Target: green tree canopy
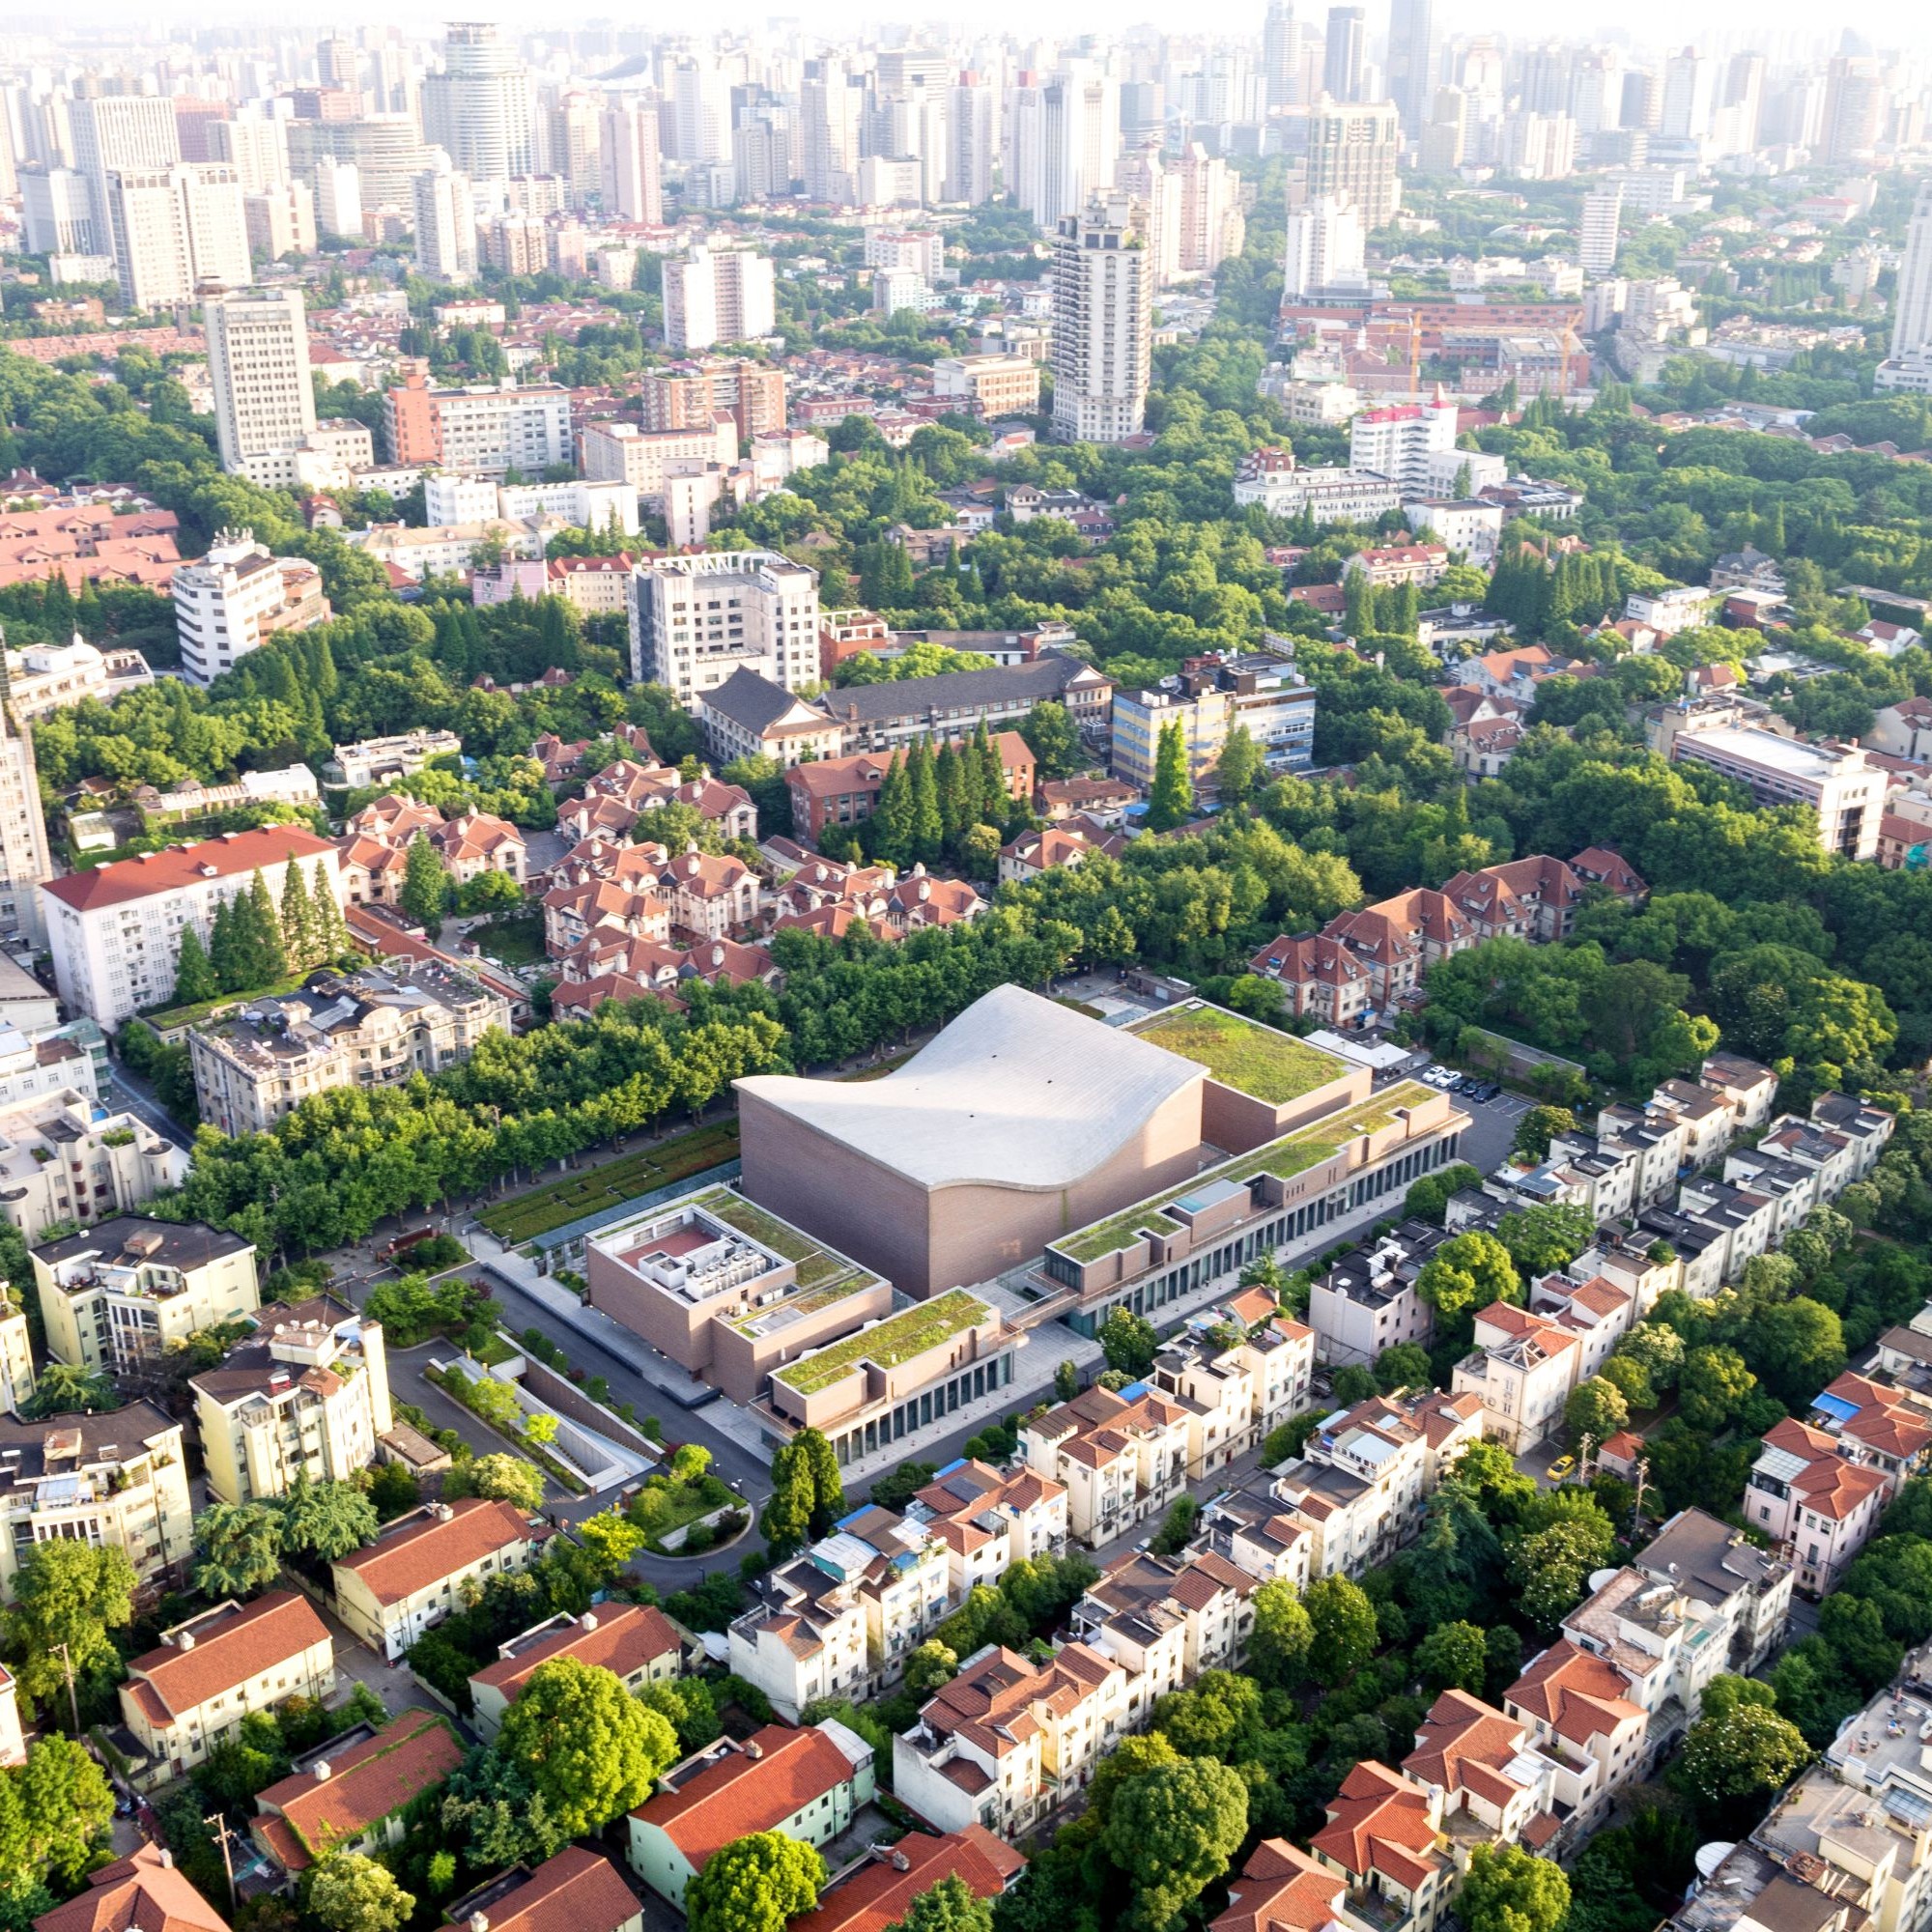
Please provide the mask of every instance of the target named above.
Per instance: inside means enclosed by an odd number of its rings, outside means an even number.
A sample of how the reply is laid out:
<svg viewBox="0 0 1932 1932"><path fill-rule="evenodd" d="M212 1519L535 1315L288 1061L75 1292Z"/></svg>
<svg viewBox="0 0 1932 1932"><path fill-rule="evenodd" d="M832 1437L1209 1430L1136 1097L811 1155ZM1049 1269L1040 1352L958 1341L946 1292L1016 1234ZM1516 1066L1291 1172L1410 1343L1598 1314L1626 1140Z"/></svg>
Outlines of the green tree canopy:
<svg viewBox="0 0 1932 1932"><path fill-rule="evenodd" d="M776 1832L761 1832L734 1840L715 1852L686 1889L685 1909L690 1932L781 1932L787 1920L812 1910L827 1877L825 1862L814 1848Z"/></svg>
<svg viewBox="0 0 1932 1932"><path fill-rule="evenodd" d="M568 1837L591 1833L645 1800L661 1773L678 1758L677 1736L662 1714L646 1708L611 1670L557 1657L539 1665L506 1714L494 1748L502 1758L520 1768Z"/></svg>

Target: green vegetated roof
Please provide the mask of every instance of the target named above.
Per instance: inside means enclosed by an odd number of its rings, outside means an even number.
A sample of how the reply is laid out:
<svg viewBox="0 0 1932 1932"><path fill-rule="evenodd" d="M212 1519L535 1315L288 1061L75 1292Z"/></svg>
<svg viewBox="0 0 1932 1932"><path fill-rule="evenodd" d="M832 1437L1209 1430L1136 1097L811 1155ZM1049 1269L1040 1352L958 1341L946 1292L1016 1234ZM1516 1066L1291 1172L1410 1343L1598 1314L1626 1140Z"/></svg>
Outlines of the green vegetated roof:
<svg viewBox="0 0 1932 1932"><path fill-rule="evenodd" d="M824 1309L872 1285L880 1278L857 1264L845 1264L840 1271L803 1292L791 1293L731 1321L727 1325L750 1338Z"/></svg>
<svg viewBox="0 0 1932 1932"><path fill-rule="evenodd" d="M1144 1229L1167 1235L1178 1231L1180 1224L1163 1211L1168 1206L1218 1179L1247 1179L1264 1173L1285 1180L1333 1155L1352 1138L1391 1125L1399 1109L1414 1105L1437 1091L1418 1082L1404 1082L1349 1108L1311 1123L1250 1153L1225 1161L1176 1185L1159 1196L1051 1244L1057 1251L1084 1266L1126 1245Z"/></svg>
<svg viewBox="0 0 1932 1932"><path fill-rule="evenodd" d="M1341 1076L1346 1069L1342 1061L1297 1038L1213 1006L1196 1005L1164 1013L1131 1029L1136 1037L1205 1066L1214 1080L1272 1105L1289 1102Z"/></svg>
<svg viewBox="0 0 1932 1932"><path fill-rule="evenodd" d="M985 1321L992 1310L987 1303L957 1288L806 1356L773 1374L799 1394L818 1393L867 1359L890 1369Z"/></svg>

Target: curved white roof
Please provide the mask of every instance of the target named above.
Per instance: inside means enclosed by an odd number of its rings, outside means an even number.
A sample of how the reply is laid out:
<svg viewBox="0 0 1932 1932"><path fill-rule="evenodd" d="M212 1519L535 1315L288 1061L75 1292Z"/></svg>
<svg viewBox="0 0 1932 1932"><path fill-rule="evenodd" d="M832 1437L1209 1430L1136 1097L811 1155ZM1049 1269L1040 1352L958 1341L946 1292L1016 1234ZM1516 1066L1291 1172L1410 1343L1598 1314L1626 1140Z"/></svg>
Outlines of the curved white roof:
<svg viewBox="0 0 1932 1932"><path fill-rule="evenodd" d="M1075 1183L1116 1153L1162 1102L1205 1078L1205 1067L1016 986L1005 984L983 995L904 1065L875 1082L841 1082L775 1075L744 1078L736 1086L864 1155L928 1187L979 1183L1045 1191Z"/></svg>

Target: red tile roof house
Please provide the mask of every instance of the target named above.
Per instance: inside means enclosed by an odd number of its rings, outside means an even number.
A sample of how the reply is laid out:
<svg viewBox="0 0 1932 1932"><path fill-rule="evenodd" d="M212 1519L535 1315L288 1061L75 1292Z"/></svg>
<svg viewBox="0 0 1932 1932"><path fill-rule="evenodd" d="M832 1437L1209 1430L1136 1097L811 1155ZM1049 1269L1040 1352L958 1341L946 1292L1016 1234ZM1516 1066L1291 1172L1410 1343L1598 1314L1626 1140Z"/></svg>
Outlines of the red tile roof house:
<svg viewBox="0 0 1932 1932"><path fill-rule="evenodd" d="M1316 1861L1346 1878L1352 1893L1378 1900L1401 1932L1430 1932L1445 1906L1454 1865L1441 1847L1440 1804L1436 1795L1414 1779L1374 1761L1361 1761L1352 1768L1327 1807L1328 1824L1310 1840Z"/></svg>
<svg viewBox="0 0 1932 1932"><path fill-rule="evenodd" d="M875 1769L872 1748L841 1723L830 1721L801 1729L769 1724L741 1745L725 1739L668 1772L664 1788L630 1815L628 1859L633 1868L652 1889L681 1908L688 1884L721 1847L752 1833L775 1832L818 1847L843 1832L875 1792Z"/></svg>
<svg viewBox="0 0 1932 1932"><path fill-rule="evenodd" d="M634 1694L647 1684L678 1676L696 1646L668 1617L655 1607L606 1603L578 1618L558 1617L501 1645L497 1661L470 1677L475 1729L486 1744L494 1739L507 1712L540 1664L563 1657L612 1671Z"/></svg>
<svg viewBox="0 0 1932 1932"><path fill-rule="evenodd" d="M267 1710L297 1694L320 1702L331 1694L335 1686L332 1638L308 1600L289 1590L276 1590L243 1607L230 1602L168 1632L161 1646L131 1661L119 1695L126 1725L149 1754L149 1771L136 1773L136 1782L149 1789L194 1767L250 1713Z"/></svg>
<svg viewBox="0 0 1932 1932"><path fill-rule="evenodd" d="M979 1898L992 1899L1012 1887L1026 1866L1022 1855L977 1823L958 1833L936 1835L914 1832L890 1846L873 1846L867 1861L843 1873L823 1894L817 1909L792 1921L786 1932L884 1932L904 1920L911 1901L949 1876L958 1876Z"/></svg>
<svg viewBox="0 0 1932 1932"><path fill-rule="evenodd" d="M541 1537L515 1508L503 1501L468 1498L452 1504L434 1504L394 1522L377 1542L332 1564L332 1587L337 1612L353 1634L389 1660L396 1661L421 1634L458 1606L462 1583L523 1571L538 1548Z"/></svg>
<svg viewBox="0 0 1932 1932"><path fill-rule="evenodd" d="M474 1928L480 1924L486 1932L642 1932L642 1904L617 1866L604 1854L573 1844L529 1871L520 1866L498 1875L445 1908L445 1919L453 1927Z"/></svg>
<svg viewBox="0 0 1932 1932"><path fill-rule="evenodd" d="M258 1794L250 1833L263 1853L291 1879L332 1850L366 1852L401 1842L405 1809L446 1780L462 1762L466 1751L444 1716L409 1710L358 1738L351 1732L302 1761L302 1768Z"/></svg>
<svg viewBox="0 0 1932 1932"><path fill-rule="evenodd" d="M146 1843L131 1856L88 1874L88 1889L35 1920L35 1932L229 1932L225 1920L174 1865L170 1852Z"/></svg>

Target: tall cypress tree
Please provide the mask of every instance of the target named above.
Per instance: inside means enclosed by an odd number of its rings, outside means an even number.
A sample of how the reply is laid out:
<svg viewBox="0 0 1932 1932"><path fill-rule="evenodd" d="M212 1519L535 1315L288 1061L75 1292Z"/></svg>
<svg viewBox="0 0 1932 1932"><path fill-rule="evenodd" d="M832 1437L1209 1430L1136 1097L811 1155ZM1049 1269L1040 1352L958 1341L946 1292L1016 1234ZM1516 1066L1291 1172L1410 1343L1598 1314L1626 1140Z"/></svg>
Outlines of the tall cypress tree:
<svg viewBox="0 0 1932 1932"><path fill-rule="evenodd" d="M281 919L263 872L256 868L247 897L249 938L255 951L257 978L252 983L256 986L268 985L287 977L289 967L287 954L282 940Z"/></svg>
<svg viewBox="0 0 1932 1932"><path fill-rule="evenodd" d="M1186 745L1180 724L1177 721L1160 727L1147 822L1150 829L1157 833L1169 831L1186 821L1192 810L1192 793L1188 776Z"/></svg>
<svg viewBox="0 0 1932 1932"><path fill-rule="evenodd" d="M980 767L980 804L981 821L1003 826L1011 815L1012 809L1008 787L1005 769L982 716L979 724L974 742L974 750Z"/></svg>
<svg viewBox="0 0 1932 1932"><path fill-rule="evenodd" d="M956 839L965 827L975 821L965 816L965 798L960 755L950 738L941 746L935 761L935 777L940 815L945 837L949 844Z"/></svg>
<svg viewBox="0 0 1932 1932"><path fill-rule="evenodd" d="M245 989L249 963L243 955L242 939L238 930L237 912L238 899L232 896L220 900L212 923L209 953L220 992L234 992Z"/></svg>
<svg viewBox="0 0 1932 1932"><path fill-rule="evenodd" d="M309 901L312 930L314 934L317 957L325 960L333 958L348 949L350 943L348 929L322 862L318 860L315 865Z"/></svg>
<svg viewBox="0 0 1932 1932"><path fill-rule="evenodd" d="M304 875L298 864L292 862L286 867L279 917L279 928L288 968L292 972L304 972L315 961L317 951L310 901Z"/></svg>
<svg viewBox="0 0 1932 1932"><path fill-rule="evenodd" d="M866 846L868 853L878 861L904 868L912 863L914 806L911 783L904 757L895 751L882 780L879 799L867 829Z"/></svg>
<svg viewBox="0 0 1932 1932"><path fill-rule="evenodd" d="M933 755L928 742L922 741L914 746L906 768L911 783L913 811L912 834L912 858L929 867L937 862L943 851L945 836L937 786Z"/></svg>
<svg viewBox="0 0 1932 1932"><path fill-rule="evenodd" d="M222 989L218 978L194 925L189 923L183 925L177 959L173 1002L177 1006L196 1005L214 999Z"/></svg>

